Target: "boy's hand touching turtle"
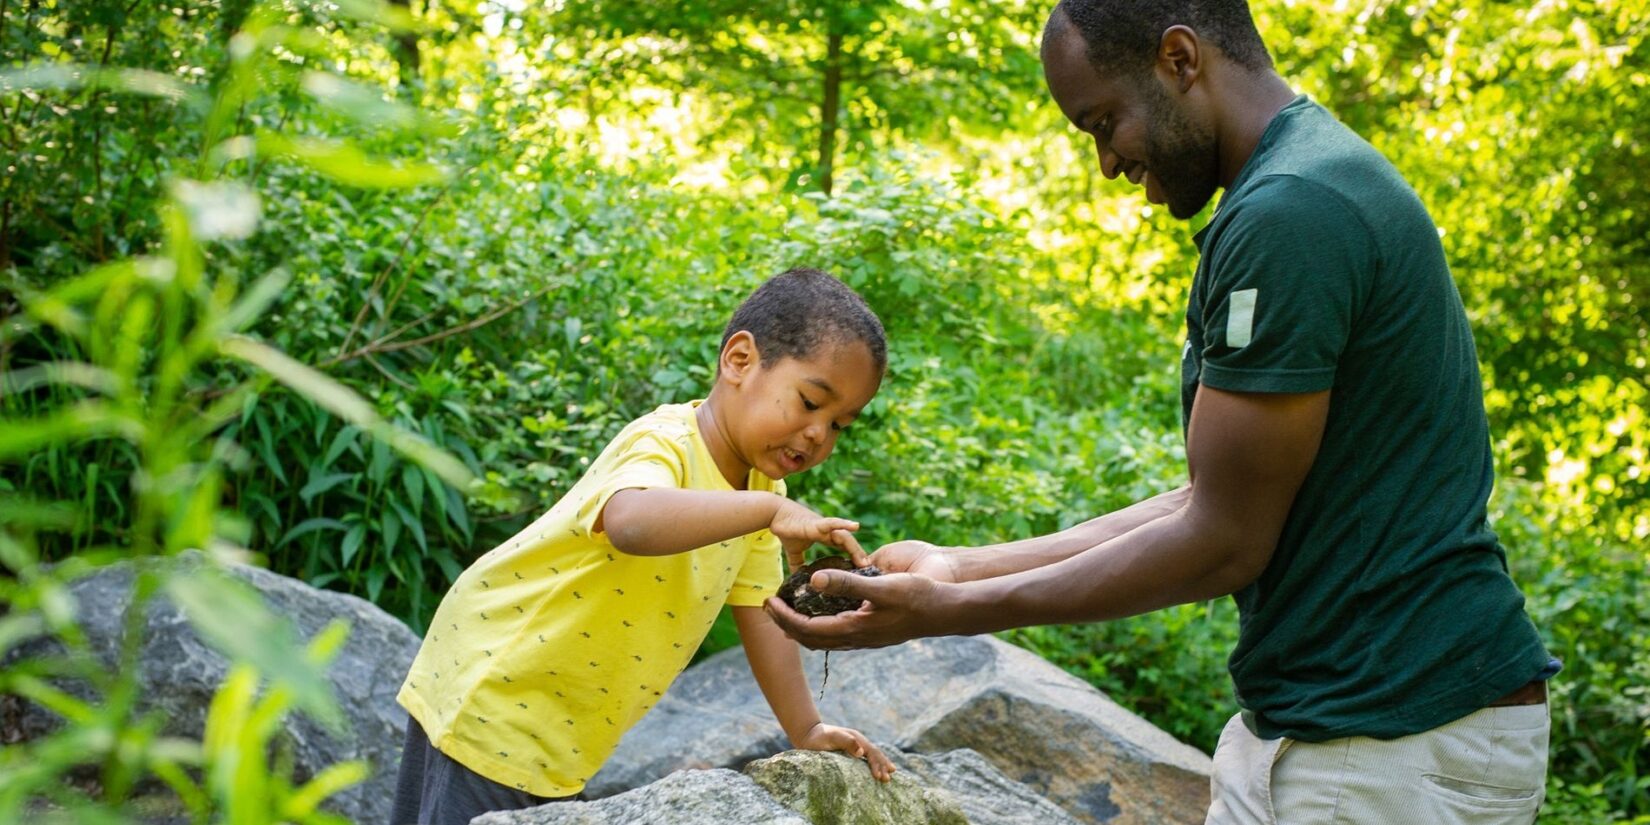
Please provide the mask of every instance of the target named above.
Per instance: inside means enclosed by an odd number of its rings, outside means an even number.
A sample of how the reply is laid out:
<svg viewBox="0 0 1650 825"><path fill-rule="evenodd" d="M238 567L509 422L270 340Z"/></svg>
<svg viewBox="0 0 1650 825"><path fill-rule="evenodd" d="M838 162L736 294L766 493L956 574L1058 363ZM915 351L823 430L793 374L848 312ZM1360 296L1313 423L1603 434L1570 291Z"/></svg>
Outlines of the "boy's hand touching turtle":
<svg viewBox="0 0 1650 825"><path fill-rule="evenodd" d="M805 564L805 551L815 543L823 543L846 552L857 568L869 564L868 557L853 535L859 527L859 522L838 518L823 517L804 506L787 499L781 501L770 522L769 529L781 542L789 569L794 570Z"/></svg>
<svg viewBox="0 0 1650 825"><path fill-rule="evenodd" d="M881 782L889 781L896 768L883 752L858 730L830 725L821 722L815 724L800 740L792 743L799 749L827 751L839 751L849 756L866 761L875 779Z"/></svg>

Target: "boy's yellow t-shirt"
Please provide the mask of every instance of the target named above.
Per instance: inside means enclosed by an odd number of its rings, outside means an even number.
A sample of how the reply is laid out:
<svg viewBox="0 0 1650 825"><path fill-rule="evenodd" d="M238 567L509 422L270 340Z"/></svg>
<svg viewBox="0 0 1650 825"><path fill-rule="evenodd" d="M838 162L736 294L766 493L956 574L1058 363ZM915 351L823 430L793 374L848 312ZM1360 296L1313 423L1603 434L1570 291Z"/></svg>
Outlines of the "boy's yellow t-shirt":
<svg viewBox="0 0 1650 825"><path fill-rule="evenodd" d="M487 778L541 797L576 795L616 747L622 733L654 706L697 649L723 605L756 606L776 591L782 578L778 540L766 530L687 552L657 557L626 555L592 528L610 495L625 488L733 489L721 475L698 432L692 403L663 406L631 423L607 446L578 483L541 518L467 568L444 598L397 698L440 751ZM747 489L785 494L784 484L752 469Z"/></svg>

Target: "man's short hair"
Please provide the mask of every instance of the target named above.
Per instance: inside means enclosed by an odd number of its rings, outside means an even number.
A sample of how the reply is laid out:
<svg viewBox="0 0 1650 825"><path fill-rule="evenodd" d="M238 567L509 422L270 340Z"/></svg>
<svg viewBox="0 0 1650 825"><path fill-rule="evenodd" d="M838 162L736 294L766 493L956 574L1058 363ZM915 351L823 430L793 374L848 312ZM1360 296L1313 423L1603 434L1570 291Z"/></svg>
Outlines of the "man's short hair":
<svg viewBox="0 0 1650 825"><path fill-rule="evenodd" d="M1187 25L1201 38L1212 43L1233 62L1253 71L1272 67L1272 62L1245 0L1060 0L1045 29L1045 41L1061 33L1068 22L1076 27L1083 38L1090 63L1101 73L1120 71L1131 74L1145 71L1154 61L1164 32L1175 25Z"/></svg>
<svg viewBox="0 0 1650 825"><path fill-rule="evenodd" d="M887 357L885 332L881 321L861 297L849 287L831 275L816 269L795 267L762 283L738 308L723 332L722 347L739 331L750 331L764 365L785 358L808 359L824 345L838 346L858 341L866 346L879 370L885 369Z"/></svg>

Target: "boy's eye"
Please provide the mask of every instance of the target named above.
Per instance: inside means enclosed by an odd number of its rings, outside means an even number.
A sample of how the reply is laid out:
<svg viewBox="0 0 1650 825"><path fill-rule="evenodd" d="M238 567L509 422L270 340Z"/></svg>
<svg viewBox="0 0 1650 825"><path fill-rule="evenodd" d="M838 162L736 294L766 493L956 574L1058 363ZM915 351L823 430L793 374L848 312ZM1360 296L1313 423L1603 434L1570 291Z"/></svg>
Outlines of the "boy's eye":
<svg viewBox="0 0 1650 825"><path fill-rule="evenodd" d="M798 396L801 397L804 406L807 411L815 411L819 409L819 406L811 401L805 396Z"/></svg>
<svg viewBox="0 0 1650 825"><path fill-rule="evenodd" d="M830 426L833 431L837 431L839 432L845 429L845 425L841 425L833 421Z"/></svg>

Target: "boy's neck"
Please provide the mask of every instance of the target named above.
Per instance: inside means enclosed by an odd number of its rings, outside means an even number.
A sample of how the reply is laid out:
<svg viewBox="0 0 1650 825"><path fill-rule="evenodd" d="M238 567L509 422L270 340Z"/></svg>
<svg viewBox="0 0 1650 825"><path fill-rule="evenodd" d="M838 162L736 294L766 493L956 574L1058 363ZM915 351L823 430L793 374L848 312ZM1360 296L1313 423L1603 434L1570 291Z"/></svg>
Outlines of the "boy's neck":
<svg viewBox="0 0 1650 825"><path fill-rule="evenodd" d="M701 438L723 477L736 490L746 489L748 483L750 468L741 462L732 448L730 440L722 428L724 421L717 411L718 392L714 388L709 397L698 406L694 412L696 422Z"/></svg>

